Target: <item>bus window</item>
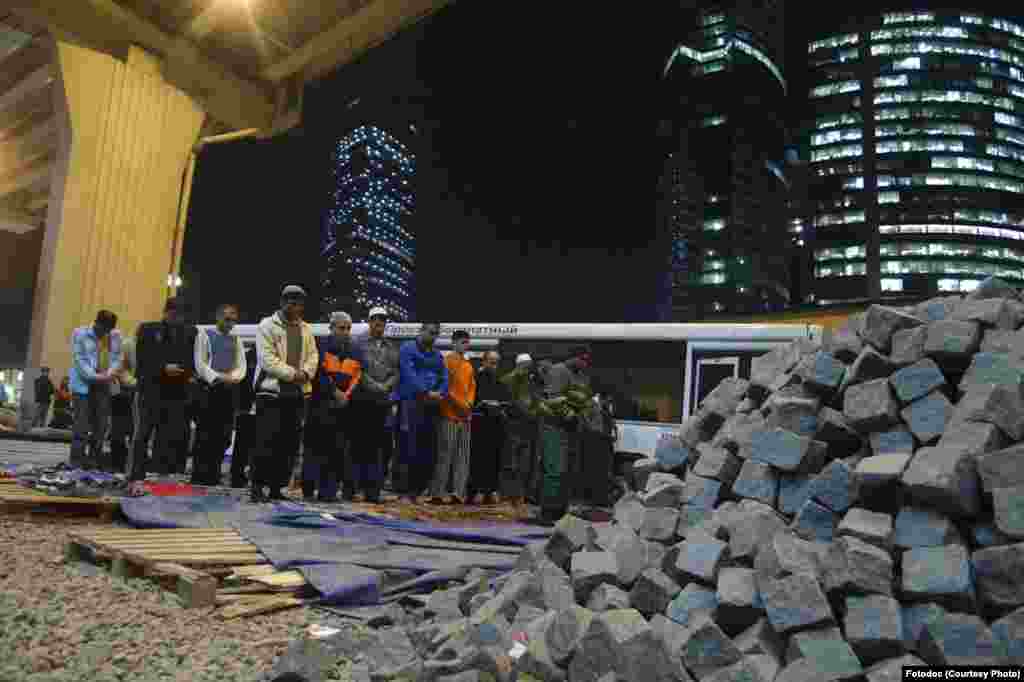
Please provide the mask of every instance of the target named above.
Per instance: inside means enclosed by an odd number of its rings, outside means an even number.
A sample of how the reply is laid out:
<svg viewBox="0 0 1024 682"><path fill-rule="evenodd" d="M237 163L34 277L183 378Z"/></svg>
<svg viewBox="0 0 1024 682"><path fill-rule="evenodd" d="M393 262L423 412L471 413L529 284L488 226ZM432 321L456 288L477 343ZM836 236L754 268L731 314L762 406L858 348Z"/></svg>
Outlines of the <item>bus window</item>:
<svg viewBox="0 0 1024 682"><path fill-rule="evenodd" d="M587 344L592 350L593 365L588 373L594 392L611 397L615 419L669 423L678 423L682 420L683 374L685 343L676 341L619 340L615 341L547 341L502 340L500 373L513 369L517 354L528 353L535 361L548 360L559 363L566 359L572 347Z"/></svg>

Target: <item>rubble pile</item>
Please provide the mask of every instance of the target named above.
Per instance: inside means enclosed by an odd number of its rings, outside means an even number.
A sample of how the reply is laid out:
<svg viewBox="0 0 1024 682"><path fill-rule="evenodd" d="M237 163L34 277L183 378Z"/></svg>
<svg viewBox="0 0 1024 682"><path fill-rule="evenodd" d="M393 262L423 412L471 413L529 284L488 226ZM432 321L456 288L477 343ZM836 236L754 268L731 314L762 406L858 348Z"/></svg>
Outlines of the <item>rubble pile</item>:
<svg viewBox="0 0 1024 682"><path fill-rule="evenodd" d="M706 398L676 436L662 440L655 457L635 464L633 491L617 502L612 523L594 524L570 515L561 519L549 540L525 548L513 572L497 578L478 575L462 586L433 594L414 622L403 627L410 655L404 660L418 679L481 680L772 682L886 681L900 679L903 665L1024 665L1024 305L1013 288L992 278L967 297L938 298L906 310L874 305L820 343L796 342L754 360L750 380L726 379Z"/></svg>

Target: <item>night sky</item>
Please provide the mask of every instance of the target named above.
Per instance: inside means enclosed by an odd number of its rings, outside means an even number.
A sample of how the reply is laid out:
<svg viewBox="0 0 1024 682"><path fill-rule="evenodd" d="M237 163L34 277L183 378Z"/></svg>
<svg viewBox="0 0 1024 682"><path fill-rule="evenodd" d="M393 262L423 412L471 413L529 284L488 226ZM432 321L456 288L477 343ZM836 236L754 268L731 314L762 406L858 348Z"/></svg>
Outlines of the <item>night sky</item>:
<svg viewBox="0 0 1024 682"><path fill-rule="evenodd" d="M655 135L664 94L659 87L664 62L680 37L691 29L676 1L645 2L640 10L578 2L515 4L457 3L403 33L336 74L307 87L303 125L273 140L238 142L207 148L198 162L181 271L194 317L211 321L216 304L227 299L241 304L243 322L254 322L274 309L284 283L302 283L316 299L320 269L317 248L330 191L330 158L334 142L358 124L377 121L402 129L412 122L420 132L414 145L419 173L416 217L418 318L451 321L652 321L669 248L655 230L655 185L661 162ZM808 34L803 12L791 1L786 40L792 124L797 124L806 93L804 72ZM328 312L311 307L307 318L322 319ZM838 24L840 17L821 14L819 20Z"/></svg>

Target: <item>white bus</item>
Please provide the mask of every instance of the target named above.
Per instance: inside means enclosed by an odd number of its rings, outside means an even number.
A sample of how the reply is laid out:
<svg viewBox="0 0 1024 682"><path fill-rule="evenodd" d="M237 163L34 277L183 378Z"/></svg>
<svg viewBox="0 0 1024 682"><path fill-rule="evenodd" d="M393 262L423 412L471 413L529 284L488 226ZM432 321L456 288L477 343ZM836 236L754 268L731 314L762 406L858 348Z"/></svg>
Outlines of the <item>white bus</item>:
<svg viewBox="0 0 1024 682"><path fill-rule="evenodd" d="M801 324L652 324L599 323L591 324L555 323L443 323L438 345L442 352L449 350L452 331L463 329L471 335L470 358L479 358L486 350L496 350L502 355L501 371L511 369L517 354L528 353L536 360L563 361L573 345L587 344L593 351L593 365L589 373L595 392L611 396L618 426L617 452L633 456L652 456L662 432L677 433L681 423L722 379L729 377L750 378L751 359L797 339L821 340L821 326ZM389 323L384 335L397 340L415 339L421 328L420 323ZM256 325L238 325L233 332L249 347L255 346ZM314 334L320 338L329 334L328 324L313 324ZM353 324L353 337L368 333L368 324ZM255 357L253 347L249 360L251 382Z"/></svg>

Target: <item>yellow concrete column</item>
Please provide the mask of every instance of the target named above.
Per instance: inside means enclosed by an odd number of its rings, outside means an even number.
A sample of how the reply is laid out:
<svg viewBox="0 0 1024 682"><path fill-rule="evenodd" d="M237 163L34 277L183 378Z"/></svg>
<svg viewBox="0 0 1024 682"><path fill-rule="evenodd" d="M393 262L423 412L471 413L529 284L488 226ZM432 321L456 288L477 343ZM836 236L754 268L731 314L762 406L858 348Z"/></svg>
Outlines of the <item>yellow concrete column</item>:
<svg viewBox="0 0 1024 682"><path fill-rule="evenodd" d="M204 119L204 113L191 98L162 80L157 59L134 47L125 61L76 45L56 43L58 72L57 107L62 137L45 230L30 335L28 367L51 366L55 377L63 376L70 364L70 337L74 327L91 324L98 309L108 309L118 314L121 333L132 336L140 322L159 318L175 259L178 210L187 163Z"/></svg>

